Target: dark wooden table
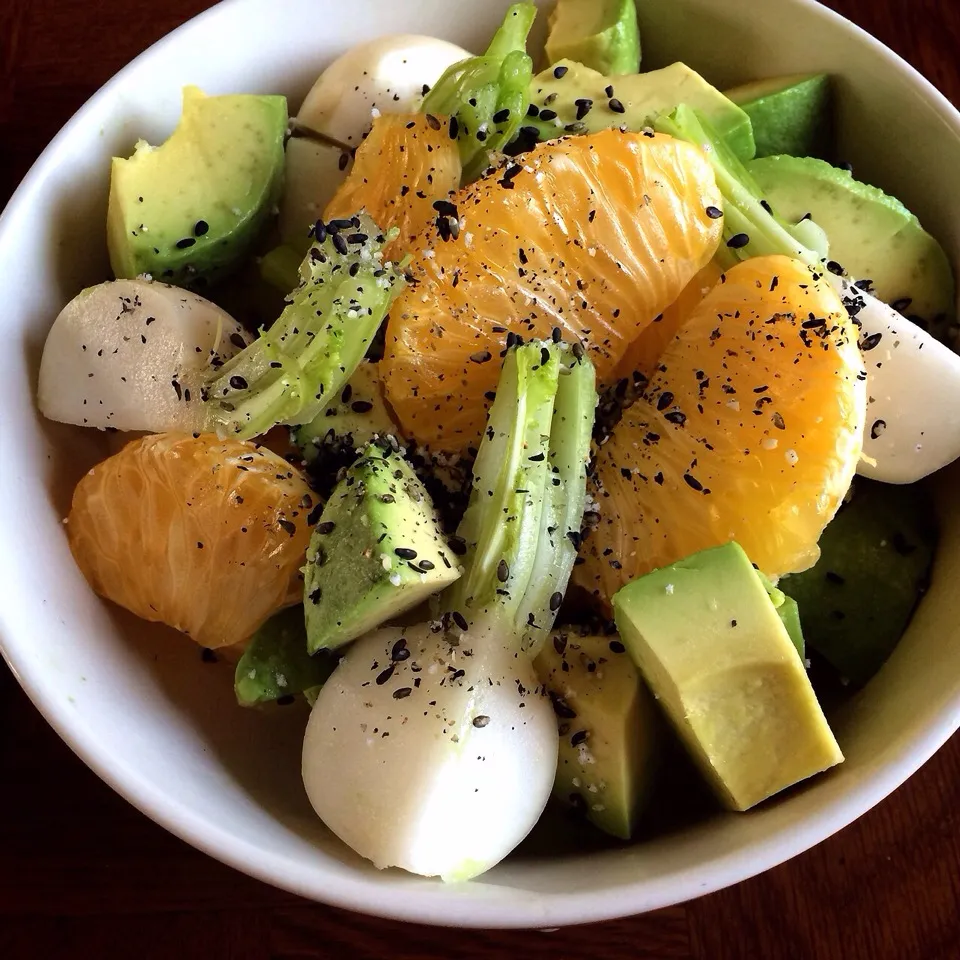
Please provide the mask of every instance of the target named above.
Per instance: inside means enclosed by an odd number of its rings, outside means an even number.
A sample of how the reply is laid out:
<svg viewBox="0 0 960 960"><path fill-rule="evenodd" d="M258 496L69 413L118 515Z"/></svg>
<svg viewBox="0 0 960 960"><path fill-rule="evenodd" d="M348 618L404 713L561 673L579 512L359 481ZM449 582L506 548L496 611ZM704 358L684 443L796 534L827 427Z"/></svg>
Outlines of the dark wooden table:
<svg viewBox="0 0 960 960"><path fill-rule="evenodd" d="M0 959L5 960L129 960L290 960L309 957L422 958L526 956L560 958L655 958L659 960L858 960L956 960L960 955L960 738L955 738L902 789L849 829L788 864L730 890L651 915L556 932L452 932L382 921L318 906L259 884L209 859L161 830L114 794L72 755L33 709L4 666L0 665ZM0 0L0 206L61 124L118 68L164 33L210 4L197 0ZM956 102L960 102L960 7L955 0L833 0L831 5L858 22L912 62Z"/></svg>

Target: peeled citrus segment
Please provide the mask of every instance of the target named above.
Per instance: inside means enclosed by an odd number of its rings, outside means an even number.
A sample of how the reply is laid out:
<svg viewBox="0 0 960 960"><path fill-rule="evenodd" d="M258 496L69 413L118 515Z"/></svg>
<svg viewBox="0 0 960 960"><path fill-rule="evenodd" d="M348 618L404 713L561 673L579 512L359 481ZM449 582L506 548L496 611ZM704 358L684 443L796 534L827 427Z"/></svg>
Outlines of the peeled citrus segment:
<svg viewBox="0 0 960 960"><path fill-rule="evenodd" d="M636 372L649 380L653 375L660 357L685 321L719 280L723 271L715 260L711 260L684 288L677 299L647 326L629 346L616 370L617 378L629 377Z"/></svg>
<svg viewBox="0 0 960 960"><path fill-rule="evenodd" d="M456 140L450 138L448 119L419 114L384 114L375 120L371 131L357 151L352 171L325 208L324 219L348 218L364 210L381 229L399 228L399 237L384 246L385 259L399 259L410 247L414 239L437 215L432 204L459 188L461 176L461 162Z"/></svg>
<svg viewBox="0 0 960 960"><path fill-rule="evenodd" d="M600 521L584 544L576 578L608 607L615 591L636 577L708 547L736 540L766 575L777 576L806 569L817 561L819 535L834 515L853 478L860 455L866 407L866 384L854 326L828 281L799 262L780 256L751 259L732 268L700 304L661 355L656 375L598 452L594 472Z"/></svg>
<svg viewBox="0 0 960 960"><path fill-rule="evenodd" d="M719 242L722 220L705 212L722 204L712 169L700 150L666 136L611 131L545 143L454 195L446 228L430 225L414 245L413 283L396 301L390 313L385 356L381 364L387 396L406 434L434 449L459 451L477 443L498 378L506 332L547 339L556 327L567 341L582 342L594 362L601 385L609 381L628 346L645 327L672 302L713 255Z"/></svg>
<svg viewBox="0 0 960 960"><path fill-rule="evenodd" d="M302 579L300 573L311 531L309 517L314 501L307 483L287 462L269 450L249 442L219 439L213 434L153 434L133 442L86 474L75 490L67 527L71 549L80 568L93 590L147 620L162 622L181 630L202 646L214 648L244 642L274 611L302 600Z"/></svg>

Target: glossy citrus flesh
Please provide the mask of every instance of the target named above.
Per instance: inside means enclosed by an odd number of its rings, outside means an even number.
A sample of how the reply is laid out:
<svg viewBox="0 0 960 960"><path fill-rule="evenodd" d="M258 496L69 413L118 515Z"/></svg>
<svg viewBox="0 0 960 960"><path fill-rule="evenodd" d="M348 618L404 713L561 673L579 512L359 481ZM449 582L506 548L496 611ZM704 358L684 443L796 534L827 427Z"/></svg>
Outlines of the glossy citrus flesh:
<svg viewBox="0 0 960 960"><path fill-rule="evenodd" d="M710 261L684 288L677 299L647 326L629 346L616 371L616 377L627 377L636 372L649 380L652 376L662 353L685 321L719 280L723 272L715 261Z"/></svg>
<svg viewBox="0 0 960 960"><path fill-rule="evenodd" d="M305 481L287 462L264 447L248 442L220 439L211 434L164 433L146 436L129 444L86 474L75 490L67 527L71 549L78 564L94 591L148 620L159 621L181 630L205 647L215 648L245 641L268 616L282 607L302 601L301 569L310 535L309 516L315 499Z"/></svg>
<svg viewBox="0 0 960 960"><path fill-rule="evenodd" d="M436 450L461 451L478 442L497 383L507 331L529 338L550 336L555 328L568 341L582 343L594 361L601 385L611 380L631 341L671 304L712 257L720 239L722 220L709 217L706 208L723 206L711 166L698 148L665 136L606 131L544 143L452 196L450 215L456 226L431 223L413 244L412 282L393 305L388 323L385 356L381 364L386 395L406 435Z"/></svg>
<svg viewBox="0 0 960 960"><path fill-rule="evenodd" d="M853 478L860 455L866 406L866 384L855 329L830 283L799 262L782 256L752 259L732 268L691 314L661 356L655 375L639 400L630 407L596 455L594 482L600 520L585 542L575 580L608 607L615 590L630 580L710 546L737 540L762 571L773 577L808 568L818 560L818 537L834 515Z"/></svg>
<svg viewBox="0 0 960 960"><path fill-rule="evenodd" d="M400 259L409 249L414 239L437 215L432 204L459 188L462 170L457 143L449 135L448 120L422 114L383 114L375 120L371 131L357 151L351 172L323 211L325 220L348 218L364 210L382 230L397 226L399 236L384 246L385 259Z"/></svg>

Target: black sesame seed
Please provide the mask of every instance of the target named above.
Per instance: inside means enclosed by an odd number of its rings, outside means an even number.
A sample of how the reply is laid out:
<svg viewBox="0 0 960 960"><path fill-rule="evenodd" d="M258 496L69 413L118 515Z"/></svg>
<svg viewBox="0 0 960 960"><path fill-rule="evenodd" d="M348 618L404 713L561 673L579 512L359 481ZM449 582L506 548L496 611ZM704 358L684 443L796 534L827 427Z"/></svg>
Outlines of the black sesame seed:
<svg viewBox="0 0 960 960"><path fill-rule="evenodd" d="M370 412L373 408L373 404L371 401L361 400L356 400L351 403L351 410L356 413L361 414Z"/></svg>
<svg viewBox="0 0 960 960"><path fill-rule="evenodd" d="M572 735L570 739L571 746L575 747L581 745L587 740L588 734L587 730L579 730Z"/></svg>
<svg viewBox="0 0 960 960"><path fill-rule="evenodd" d="M574 101L577 108L576 119L579 121L584 119L593 107L593 101L588 98L580 98Z"/></svg>
<svg viewBox="0 0 960 960"><path fill-rule="evenodd" d="M620 114L625 114L625 107L619 99L611 98L608 104L610 110L615 113Z"/></svg>
<svg viewBox="0 0 960 960"><path fill-rule="evenodd" d="M438 131L441 129L441 123L438 118L431 114L426 114L426 122L433 130Z"/></svg>
<svg viewBox="0 0 960 960"><path fill-rule="evenodd" d="M673 403L674 395L668 391L664 391L658 399L657 406L658 411L662 411L668 408Z"/></svg>
<svg viewBox="0 0 960 960"><path fill-rule="evenodd" d="M835 275L839 276L843 275L844 271L843 267L838 262L831 260L826 263L828 271Z"/></svg>
<svg viewBox="0 0 960 960"><path fill-rule="evenodd" d="M335 528L335 522L331 521L326 521L317 525L316 532L322 535L327 535L333 532Z"/></svg>
<svg viewBox="0 0 960 960"><path fill-rule="evenodd" d="M614 95L614 88L612 85L608 85L605 89L605 93L608 98L612 98Z"/></svg>
<svg viewBox="0 0 960 960"><path fill-rule="evenodd" d="M549 607L551 612L556 612L561 606L563 599L563 594L560 592L554 592L551 596L549 602Z"/></svg>
<svg viewBox="0 0 960 960"><path fill-rule="evenodd" d="M393 674L395 669L395 664L392 663L377 676L375 681L377 685L383 685L389 681Z"/></svg>
<svg viewBox="0 0 960 960"><path fill-rule="evenodd" d="M192 247L196 243L195 239L191 237L187 237L177 241L176 246L179 249L186 249Z"/></svg>
<svg viewBox="0 0 960 960"><path fill-rule="evenodd" d="M684 482L695 491L702 491L703 487L699 480L689 474L684 473L683 478Z"/></svg>
<svg viewBox="0 0 960 960"><path fill-rule="evenodd" d="M456 116L451 116L449 123L449 128L448 130L450 139L457 139L459 132L459 122Z"/></svg>
<svg viewBox="0 0 960 960"><path fill-rule="evenodd" d="M882 333L878 332L865 337L860 344L860 349L865 352L872 350L878 345L882 337Z"/></svg>
<svg viewBox="0 0 960 960"><path fill-rule="evenodd" d="M395 699L402 699L406 698L410 696L412 692L412 687L405 687L399 688L393 692L392 697Z"/></svg>
<svg viewBox="0 0 960 960"><path fill-rule="evenodd" d="M332 242L335 249L340 255L346 255L348 251L348 247L347 242L343 235L338 233L332 234Z"/></svg>
<svg viewBox="0 0 960 960"><path fill-rule="evenodd" d="M509 579L509 566L504 558L499 561L497 569L497 577L499 582L504 583Z"/></svg>
<svg viewBox="0 0 960 960"><path fill-rule="evenodd" d="M457 556L464 556L467 551L467 546L465 541L461 537L453 536L448 539L448 545L452 553L453 553Z"/></svg>
<svg viewBox="0 0 960 960"><path fill-rule="evenodd" d="M510 112L509 108L504 108L493 114L492 119L494 123L501 124L507 121L510 117Z"/></svg>
<svg viewBox="0 0 960 960"><path fill-rule="evenodd" d="M457 611L452 611L451 617L456 625L462 630L468 630L468 623L464 616Z"/></svg>
<svg viewBox="0 0 960 960"><path fill-rule="evenodd" d="M872 424L870 433L871 439L878 439L883 433L886 427L886 422L882 419L878 419Z"/></svg>
<svg viewBox="0 0 960 960"><path fill-rule="evenodd" d="M625 646L621 641L617 640L611 640L609 643L609 647L612 652L617 653L625 653Z"/></svg>
<svg viewBox="0 0 960 960"><path fill-rule="evenodd" d="M231 388L237 390L244 390L248 388L248 384L245 378L239 375L235 375L230 377L229 383Z"/></svg>
<svg viewBox="0 0 960 960"><path fill-rule="evenodd" d="M490 721L489 716L483 715L479 715L473 718L472 725L477 728L482 728L488 725Z"/></svg>
<svg viewBox="0 0 960 960"><path fill-rule="evenodd" d="M540 119L546 122L556 119L557 115L556 111L546 108L540 111Z"/></svg>
<svg viewBox="0 0 960 960"><path fill-rule="evenodd" d="M554 68L553 74L556 79L561 79L565 76L568 71L568 67L561 65L559 65Z"/></svg>
<svg viewBox="0 0 960 960"><path fill-rule="evenodd" d="M576 719L577 715L575 711L570 707L562 697L550 690L549 694L553 708L557 716L562 719Z"/></svg>
<svg viewBox="0 0 960 960"><path fill-rule="evenodd" d="M706 207L705 212L707 216L711 219L720 219L723 215L723 211L719 208L715 206L711 205Z"/></svg>
<svg viewBox="0 0 960 960"><path fill-rule="evenodd" d="M413 560L417 558L417 551L411 548L400 547L395 548L394 552L400 559L407 560Z"/></svg>
<svg viewBox="0 0 960 960"><path fill-rule="evenodd" d="M727 242L727 247L734 249L740 249L746 246L750 241L749 236L745 233L738 233L730 238Z"/></svg>
<svg viewBox="0 0 960 960"><path fill-rule="evenodd" d="M207 222L203 220L198 220L195 225L194 230L195 235L199 237L204 235L209 231L209 226Z"/></svg>

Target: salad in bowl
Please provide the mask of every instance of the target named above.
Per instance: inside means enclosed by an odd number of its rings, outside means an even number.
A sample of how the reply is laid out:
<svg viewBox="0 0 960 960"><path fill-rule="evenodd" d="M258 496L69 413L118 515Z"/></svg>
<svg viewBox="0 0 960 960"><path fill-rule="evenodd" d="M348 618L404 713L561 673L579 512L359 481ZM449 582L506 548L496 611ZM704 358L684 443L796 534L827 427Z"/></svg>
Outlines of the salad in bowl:
<svg viewBox="0 0 960 960"><path fill-rule="evenodd" d="M64 527L76 563L95 592L143 618L177 628L212 658L234 661L237 710L305 704L302 787L324 825L371 863L454 882L477 877L511 853L548 811L622 843L645 835L672 801L672 772L689 763L718 805L741 814L844 761L828 717L833 706L872 678L893 650L931 579L938 525L922 481L960 457L960 358L953 352L955 281L942 247L901 202L862 180L834 153L833 77L797 74L722 90L682 62L645 72L633 0L557 0L543 51L528 42L537 7L517 2L479 55L428 35L387 35L351 48L322 72L294 117L284 97L184 90L181 120L167 141L113 160L106 228L112 276L74 296L52 324L42 353L37 402L48 419L110 433L115 452L80 479Z"/></svg>

